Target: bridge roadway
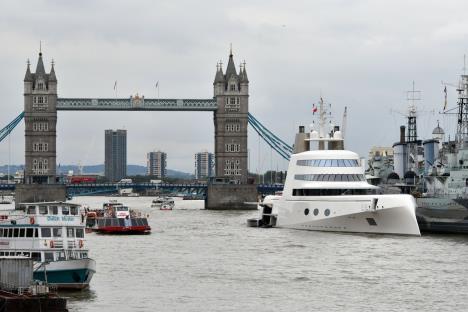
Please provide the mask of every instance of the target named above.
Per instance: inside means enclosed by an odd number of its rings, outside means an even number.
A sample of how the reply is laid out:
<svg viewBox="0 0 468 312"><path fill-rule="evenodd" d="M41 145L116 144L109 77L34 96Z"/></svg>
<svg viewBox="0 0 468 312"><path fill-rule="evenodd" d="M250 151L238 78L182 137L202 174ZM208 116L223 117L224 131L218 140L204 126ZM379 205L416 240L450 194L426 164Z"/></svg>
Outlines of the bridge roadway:
<svg viewBox="0 0 468 312"><path fill-rule="evenodd" d="M67 193L72 196L87 195L110 193L116 193L119 189L132 188L137 191L140 191L148 189L160 189L168 192L175 193L205 195L208 187L207 184L180 184L158 183L85 183L81 184L67 184ZM275 192L283 190L283 184L257 184L257 190L259 194L274 194ZM16 184L0 184L0 191L14 191Z"/></svg>
<svg viewBox="0 0 468 312"><path fill-rule="evenodd" d="M207 99L147 99L143 97L133 96L134 97L122 98L58 98L56 108L61 111L88 111L92 110L103 111L186 111L215 111L217 108L217 103L215 98Z"/></svg>

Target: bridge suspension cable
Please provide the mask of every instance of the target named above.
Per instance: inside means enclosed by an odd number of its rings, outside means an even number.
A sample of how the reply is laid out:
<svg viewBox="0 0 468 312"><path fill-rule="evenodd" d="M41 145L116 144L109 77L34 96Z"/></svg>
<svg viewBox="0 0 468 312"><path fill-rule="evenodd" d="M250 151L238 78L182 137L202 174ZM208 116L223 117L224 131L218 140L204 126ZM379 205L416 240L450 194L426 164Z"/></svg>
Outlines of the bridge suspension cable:
<svg viewBox="0 0 468 312"><path fill-rule="evenodd" d="M8 136L11 132L20 122L24 117L24 112L23 112L19 115L15 118L15 119L2 129L0 131L0 142Z"/></svg>
<svg viewBox="0 0 468 312"><path fill-rule="evenodd" d="M269 130L258 121L254 116L249 113L248 116L248 121L249 123L263 140L282 157L287 160L289 160L290 156L293 152L293 148L278 137Z"/></svg>

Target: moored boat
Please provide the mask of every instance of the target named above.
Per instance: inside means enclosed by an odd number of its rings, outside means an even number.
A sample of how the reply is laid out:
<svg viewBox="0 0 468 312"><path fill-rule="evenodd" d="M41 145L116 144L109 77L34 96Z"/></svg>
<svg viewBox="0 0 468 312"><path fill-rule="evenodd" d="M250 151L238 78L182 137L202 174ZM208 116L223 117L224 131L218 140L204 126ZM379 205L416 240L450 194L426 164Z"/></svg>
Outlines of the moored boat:
<svg viewBox="0 0 468 312"><path fill-rule="evenodd" d="M0 256L21 256L31 258L34 262L34 278L46 282L59 288L80 289L87 288L96 269L95 261L89 257L89 252L85 245L85 232L84 215L80 214L80 206L75 204L60 202L42 202L38 203L21 203L19 209L0 216Z"/></svg>
<svg viewBox="0 0 468 312"><path fill-rule="evenodd" d="M169 197L158 197L152 201L151 208L158 208L161 210L171 210L174 208L175 204L173 198Z"/></svg>

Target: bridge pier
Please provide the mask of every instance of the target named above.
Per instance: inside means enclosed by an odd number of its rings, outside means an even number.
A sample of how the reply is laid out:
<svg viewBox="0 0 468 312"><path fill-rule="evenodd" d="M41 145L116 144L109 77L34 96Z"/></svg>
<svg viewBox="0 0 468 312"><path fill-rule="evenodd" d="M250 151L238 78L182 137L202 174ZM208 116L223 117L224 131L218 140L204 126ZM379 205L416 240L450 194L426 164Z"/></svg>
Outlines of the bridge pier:
<svg viewBox="0 0 468 312"><path fill-rule="evenodd" d="M257 201L257 187L253 184L213 184L208 185L205 203L205 209L214 210L253 210L257 209L256 203Z"/></svg>
<svg viewBox="0 0 468 312"><path fill-rule="evenodd" d="M15 191L15 208L18 209L19 207L19 203L26 203L48 201L65 201L67 196L66 186L61 184L17 184Z"/></svg>

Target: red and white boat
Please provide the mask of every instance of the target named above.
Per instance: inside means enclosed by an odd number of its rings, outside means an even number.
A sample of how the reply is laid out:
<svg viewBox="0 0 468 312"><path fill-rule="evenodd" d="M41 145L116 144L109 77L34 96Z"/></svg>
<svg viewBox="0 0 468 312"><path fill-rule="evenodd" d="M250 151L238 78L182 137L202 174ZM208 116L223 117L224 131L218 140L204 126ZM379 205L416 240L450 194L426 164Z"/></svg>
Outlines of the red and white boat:
<svg viewBox="0 0 468 312"><path fill-rule="evenodd" d="M86 221L87 228L99 233L108 234L149 234L151 231L151 227L149 226L147 218L140 213L130 209L126 206L113 200L103 204L103 209L99 210L89 211L87 214L87 223Z"/></svg>

